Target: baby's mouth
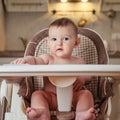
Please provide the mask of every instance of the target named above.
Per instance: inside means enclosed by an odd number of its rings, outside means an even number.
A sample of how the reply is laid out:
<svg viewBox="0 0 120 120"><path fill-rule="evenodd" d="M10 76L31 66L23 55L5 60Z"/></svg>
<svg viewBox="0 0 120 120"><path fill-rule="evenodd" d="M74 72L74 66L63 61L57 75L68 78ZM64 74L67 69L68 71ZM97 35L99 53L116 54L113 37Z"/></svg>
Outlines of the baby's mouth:
<svg viewBox="0 0 120 120"><path fill-rule="evenodd" d="M62 51L63 49L62 48L58 48L57 51Z"/></svg>

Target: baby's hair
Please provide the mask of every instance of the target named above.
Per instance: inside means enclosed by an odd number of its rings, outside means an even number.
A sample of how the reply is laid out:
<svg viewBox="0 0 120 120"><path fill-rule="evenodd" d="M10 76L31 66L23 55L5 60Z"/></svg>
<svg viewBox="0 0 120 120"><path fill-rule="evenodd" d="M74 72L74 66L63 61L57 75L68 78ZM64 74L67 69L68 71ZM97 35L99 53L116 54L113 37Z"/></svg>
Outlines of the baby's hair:
<svg viewBox="0 0 120 120"><path fill-rule="evenodd" d="M77 37L78 30L77 26L75 24L71 19L67 18L61 18L59 19L58 19L52 22L49 26L49 28L53 26L62 27L68 26L69 25L73 26L73 28L75 32L75 33Z"/></svg>

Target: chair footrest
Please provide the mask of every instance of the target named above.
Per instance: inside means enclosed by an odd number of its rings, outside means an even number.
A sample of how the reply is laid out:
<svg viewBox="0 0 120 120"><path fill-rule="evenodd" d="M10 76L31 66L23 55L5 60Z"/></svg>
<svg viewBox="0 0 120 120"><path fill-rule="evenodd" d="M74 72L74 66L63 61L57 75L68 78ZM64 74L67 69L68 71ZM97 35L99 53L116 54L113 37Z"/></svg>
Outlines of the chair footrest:
<svg viewBox="0 0 120 120"><path fill-rule="evenodd" d="M57 112L57 119L60 120L70 120L74 119L75 115L75 112Z"/></svg>

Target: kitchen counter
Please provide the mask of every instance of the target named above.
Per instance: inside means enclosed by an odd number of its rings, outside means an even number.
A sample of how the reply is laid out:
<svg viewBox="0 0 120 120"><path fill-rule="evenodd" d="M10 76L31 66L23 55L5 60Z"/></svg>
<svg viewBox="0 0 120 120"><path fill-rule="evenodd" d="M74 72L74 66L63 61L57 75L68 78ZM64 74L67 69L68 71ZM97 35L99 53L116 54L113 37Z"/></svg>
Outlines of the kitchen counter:
<svg viewBox="0 0 120 120"><path fill-rule="evenodd" d="M2 51L4 52L0 52L0 57L23 57L24 55L24 51Z"/></svg>
<svg viewBox="0 0 120 120"><path fill-rule="evenodd" d="M112 52L114 51L108 51L108 54L110 58L120 58L120 51Z"/></svg>

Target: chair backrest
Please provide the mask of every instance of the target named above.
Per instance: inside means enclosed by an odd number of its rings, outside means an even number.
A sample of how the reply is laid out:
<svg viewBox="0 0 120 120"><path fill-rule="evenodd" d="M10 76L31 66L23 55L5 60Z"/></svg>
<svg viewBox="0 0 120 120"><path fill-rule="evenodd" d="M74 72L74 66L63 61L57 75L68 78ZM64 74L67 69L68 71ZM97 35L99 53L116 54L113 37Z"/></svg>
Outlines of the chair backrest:
<svg viewBox="0 0 120 120"><path fill-rule="evenodd" d="M78 28L78 37L80 37L81 41L80 45L74 49L73 53L74 55L82 57L86 62L88 64L107 64L108 62L108 56L102 40L101 36L96 32L90 29L86 28ZM49 49L46 44L45 40L47 39L48 35L48 30L47 28L43 30L38 32L38 33L34 35L32 39L30 40L28 44L24 55L26 56L30 55L35 56L40 56L42 54L50 53ZM96 78L88 85L87 84L88 89L90 89L94 96L94 98L97 98L98 96L98 89L99 81L98 77L94 77ZM34 77L34 89L40 89L44 87L43 77L37 76L38 77Z"/></svg>

